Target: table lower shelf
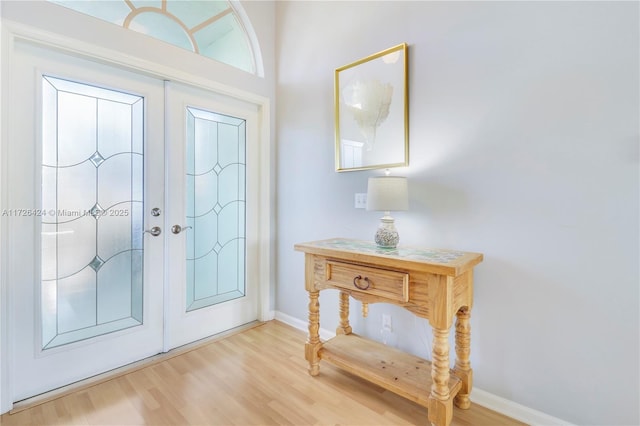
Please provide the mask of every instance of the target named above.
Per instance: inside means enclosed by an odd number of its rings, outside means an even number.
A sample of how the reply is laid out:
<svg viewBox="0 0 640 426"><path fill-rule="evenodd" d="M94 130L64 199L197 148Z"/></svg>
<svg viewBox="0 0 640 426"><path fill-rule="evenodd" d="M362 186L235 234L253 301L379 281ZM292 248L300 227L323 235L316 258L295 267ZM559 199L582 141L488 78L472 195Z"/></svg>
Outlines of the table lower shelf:
<svg viewBox="0 0 640 426"><path fill-rule="evenodd" d="M428 400L431 390L431 362L359 336L354 334L348 335L339 335L323 343L322 347L319 351L320 358L336 366L428 408ZM449 388L451 399L457 394L461 387L461 380L450 370Z"/></svg>

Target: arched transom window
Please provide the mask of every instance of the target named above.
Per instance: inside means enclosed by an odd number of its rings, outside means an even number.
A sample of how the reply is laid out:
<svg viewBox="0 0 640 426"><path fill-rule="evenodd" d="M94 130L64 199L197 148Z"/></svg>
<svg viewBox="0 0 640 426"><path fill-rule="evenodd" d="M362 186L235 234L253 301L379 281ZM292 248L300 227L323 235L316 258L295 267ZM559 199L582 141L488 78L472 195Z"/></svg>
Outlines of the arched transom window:
<svg viewBox="0 0 640 426"><path fill-rule="evenodd" d="M262 74L259 62L259 49L251 26L238 3L224 0L85 0L49 0L49 1L150 36L254 74Z"/></svg>

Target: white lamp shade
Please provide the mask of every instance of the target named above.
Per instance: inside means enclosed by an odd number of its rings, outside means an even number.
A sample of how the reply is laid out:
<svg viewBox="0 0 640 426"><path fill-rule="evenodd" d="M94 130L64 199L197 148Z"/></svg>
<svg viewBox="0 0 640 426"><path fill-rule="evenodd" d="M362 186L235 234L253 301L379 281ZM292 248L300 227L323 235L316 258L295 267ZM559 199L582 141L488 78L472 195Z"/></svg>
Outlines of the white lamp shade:
<svg viewBox="0 0 640 426"><path fill-rule="evenodd" d="M408 210L408 186L406 177L392 176L379 176L377 177L370 177L368 180L367 205L367 210L382 211L401 211Z"/></svg>

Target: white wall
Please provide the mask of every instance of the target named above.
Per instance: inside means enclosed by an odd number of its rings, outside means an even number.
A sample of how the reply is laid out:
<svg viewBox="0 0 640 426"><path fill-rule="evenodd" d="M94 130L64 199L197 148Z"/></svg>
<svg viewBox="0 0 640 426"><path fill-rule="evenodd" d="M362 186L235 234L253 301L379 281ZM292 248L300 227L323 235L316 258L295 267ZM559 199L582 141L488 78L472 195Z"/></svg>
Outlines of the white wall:
<svg viewBox="0 0 640 426"><path fill-rule="evenodd" d="M395 214L402 243L483 252L486 260L476 268L472 355L476 387L576 424L639 424L639 182L639 4L633 2L278 2L276 6L277 31L278 245L277 310L306 321L307 297L303 287L303 255L293 251L293 243L337 236L371 239L380 214L354 209L354 192L366 192L366 179L380 171L334 173L333 69L404 41L410 45L410 167L396 171L410 178L410 211ZM427 323L397 308L375 304L367 321L358 318L357 303L353 303L352 320L357 331L379 339L381 312L392 313L395 330L388 343L427 357L429 340L421 338ZM321 327L333 329L338 322L336 294L321 294Z"/></svg>

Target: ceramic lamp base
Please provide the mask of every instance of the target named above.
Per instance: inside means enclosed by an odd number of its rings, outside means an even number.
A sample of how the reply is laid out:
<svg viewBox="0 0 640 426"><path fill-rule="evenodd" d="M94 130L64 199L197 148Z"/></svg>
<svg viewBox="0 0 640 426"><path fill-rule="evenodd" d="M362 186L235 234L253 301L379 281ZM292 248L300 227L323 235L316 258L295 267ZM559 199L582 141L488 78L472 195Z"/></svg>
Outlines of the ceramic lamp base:
<svg viewBox="0 0 640 426"><path fill-rule="evenodd" d="M375 235L375 241L378 247L387 249L392 248L396 248L399 241L399 235L396 228L394 224L394 219L389 216L383 216L381 220L380 224Z"/></svg>

